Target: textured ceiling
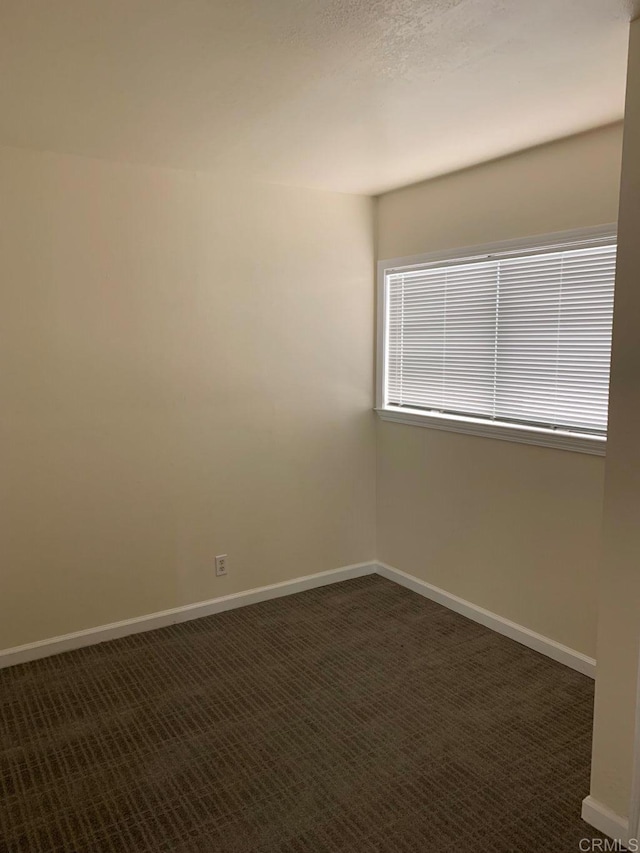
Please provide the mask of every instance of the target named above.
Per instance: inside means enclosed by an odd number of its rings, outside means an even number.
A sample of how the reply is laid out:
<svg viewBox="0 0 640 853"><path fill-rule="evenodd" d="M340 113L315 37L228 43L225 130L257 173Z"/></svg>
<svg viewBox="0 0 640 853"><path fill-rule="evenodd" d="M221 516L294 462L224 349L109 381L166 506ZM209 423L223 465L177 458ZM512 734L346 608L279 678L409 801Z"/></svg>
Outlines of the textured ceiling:
<svg viewBox="0 0 640 853"><path fill-rule="evenodd" d="M375 193L619 119L623 111L628 22L634 11L626 0L266 0L0 0L0 144L39 148L123 161L211 171L231 176L351 192Z"/></svg>

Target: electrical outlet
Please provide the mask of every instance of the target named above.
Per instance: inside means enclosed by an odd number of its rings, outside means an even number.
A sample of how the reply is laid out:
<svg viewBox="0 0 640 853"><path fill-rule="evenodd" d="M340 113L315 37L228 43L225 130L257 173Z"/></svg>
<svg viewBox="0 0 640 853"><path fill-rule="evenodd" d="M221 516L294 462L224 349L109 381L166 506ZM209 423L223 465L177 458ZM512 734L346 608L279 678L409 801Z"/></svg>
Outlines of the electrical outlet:
<svg viewBox="0 0 640 853"><path fill-rule="evenodd" d="M215 558L215 570L216 576L226 576L228 572L228 556L225 554L221 555L217 555Z"/></svg>

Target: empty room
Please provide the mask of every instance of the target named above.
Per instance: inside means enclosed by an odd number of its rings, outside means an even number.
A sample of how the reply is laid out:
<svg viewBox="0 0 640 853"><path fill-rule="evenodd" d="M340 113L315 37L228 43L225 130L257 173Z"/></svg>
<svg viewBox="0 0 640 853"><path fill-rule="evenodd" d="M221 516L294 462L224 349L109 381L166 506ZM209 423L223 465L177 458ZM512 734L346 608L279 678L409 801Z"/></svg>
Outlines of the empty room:
<svg viewBox="0 0 640 853"><path fill-rule="evenodd" d="M573 853L640 850L640 8L636 0L362 0L0 0L0 853Z"/></svg>

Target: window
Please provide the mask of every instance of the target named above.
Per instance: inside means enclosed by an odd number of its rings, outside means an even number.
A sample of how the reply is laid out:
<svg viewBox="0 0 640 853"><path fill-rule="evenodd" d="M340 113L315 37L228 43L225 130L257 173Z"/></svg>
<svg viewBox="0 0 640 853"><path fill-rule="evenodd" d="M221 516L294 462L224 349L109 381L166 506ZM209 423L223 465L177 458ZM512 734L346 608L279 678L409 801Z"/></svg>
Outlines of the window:
<svg viewBox="0 0 640 853"><path fill-rule="evenodd" d="M452 254L380 263L378 412L383 419L603 454L605 449L616 249L614 228L607 227L464 251Z"/></svg>

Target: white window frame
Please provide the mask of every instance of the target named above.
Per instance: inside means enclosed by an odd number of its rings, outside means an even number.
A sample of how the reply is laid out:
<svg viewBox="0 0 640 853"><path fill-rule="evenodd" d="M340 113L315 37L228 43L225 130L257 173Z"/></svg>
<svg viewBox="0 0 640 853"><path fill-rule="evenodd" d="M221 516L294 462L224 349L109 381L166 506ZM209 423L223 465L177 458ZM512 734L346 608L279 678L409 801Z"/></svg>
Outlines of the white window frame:
<svg viewBox="0 0 640 853"><path fill-rule="evenodd" d="M467 434L602 456L606 454L606 437L534 426L489 421L479 418L430 412L418 409L387 409L384 404L384 376L386 356L386 296L385 279L386 273L433 263L454 261L470 258L489 258L493 255L526 250L552 250L574 242L608 240L617 236L617 225L613 223L596 227L545 234L519 239L398 258L379 260L377 267L377 344L376 367L376 412L383 421Z"/></svg>

